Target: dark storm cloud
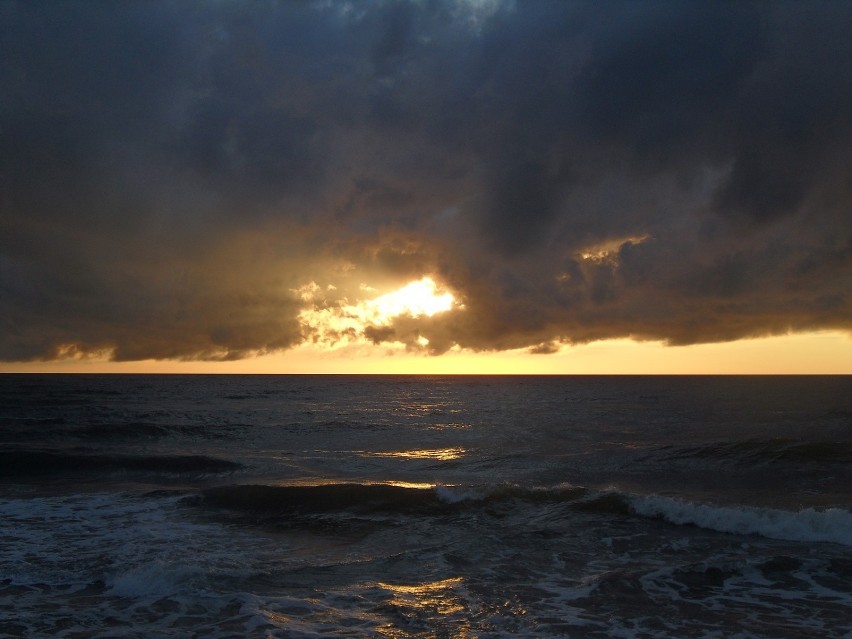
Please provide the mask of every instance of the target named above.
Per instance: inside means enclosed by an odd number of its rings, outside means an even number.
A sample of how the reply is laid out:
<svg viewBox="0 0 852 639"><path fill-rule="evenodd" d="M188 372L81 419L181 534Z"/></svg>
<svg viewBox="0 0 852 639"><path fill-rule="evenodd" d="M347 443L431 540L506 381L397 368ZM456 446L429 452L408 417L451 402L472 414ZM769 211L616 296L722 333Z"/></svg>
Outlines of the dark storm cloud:
<svg viewBox="0 0 852 639"><path fill-rule="evenodd" d="M613 2L422 2L325 3L2 2L0 13L0 359L21 360L108 349L117 358L234 358L293 346L305 338L296 315L308 303L293 291L310 281L332 284L325 307L355 296L358 284L430 273L457 291L465 310L368 329L370 341L402 340L415 349L423 336L435 354L456 344L475 349L530 348L533 353L551 353L557 344L628 335L681 344L818 328L852 329L852 191L848 150L852 147L852 4L839 2Z"/></svg>

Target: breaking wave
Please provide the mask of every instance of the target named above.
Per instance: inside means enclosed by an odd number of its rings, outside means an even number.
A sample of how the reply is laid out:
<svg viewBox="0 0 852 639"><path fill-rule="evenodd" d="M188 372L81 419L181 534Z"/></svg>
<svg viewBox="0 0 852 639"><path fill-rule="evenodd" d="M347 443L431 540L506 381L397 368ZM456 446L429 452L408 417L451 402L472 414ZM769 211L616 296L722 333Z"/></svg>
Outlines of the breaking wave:
<svg viewBox="0 0 852 639"><path fill-rule="evenodd" d="M332 483L328 484L275 486L265 485L235 485L210 488L201 492L201 503L207 507L233 511L265 520L301 515L346 513L359 514L377 513L428 516L463 512L497 504L521 508L564 504L573 512L610 516L628 516L659 519L678 525L691 525L724 533L760 536L773 539L808 542L831 542L852 546L852 512L838 508L818 510L812 508L796 511L738 506L722 506L653 495L636 495L615 491L599 492L567 484L545 487L522 487L514 485L488 486L417 486L380 483Z"/></svg>
<svg viewBox="0 0 852 639"><path fill-rule="evenodd" d="M809 542L830 542L852 546L852 512L838 508L819 510L811 508L796 511L789 511L766 508L720 506L651 495L628 497L630 511L641 516L659 518L671 523L681 525L687 524L721 532L745 535L757 535L773 539Z"/></svg>

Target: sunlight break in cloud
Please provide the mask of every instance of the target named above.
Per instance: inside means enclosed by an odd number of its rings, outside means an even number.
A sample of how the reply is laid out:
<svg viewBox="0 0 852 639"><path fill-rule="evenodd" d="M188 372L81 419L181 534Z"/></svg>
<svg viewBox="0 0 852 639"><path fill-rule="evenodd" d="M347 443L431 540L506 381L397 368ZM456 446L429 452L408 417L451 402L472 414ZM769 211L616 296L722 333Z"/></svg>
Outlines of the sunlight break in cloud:
<svg viewBox="0 0 852 639"><path fill-rule="evenodd" d="M306 340L318 344L323 344L331 348L339 348L355 344L366 344L369 340L365 336L366 331L390 327L396 317L407 316L413 319L432 316L452 310L464 308L449 291L440 288L432 278L424 277L419 280L413 281L398 289L372 299L360 300L350 305L345 299L334 305L323 306L316 297L323 289L313 281L292 291L305 301L315 300L313 307L304 309L298 314ZM416 341L422 348L430 343L425 337L419 337ZM374 291L370 286L361 286L362 291Z"/></svg>
<svg viewBox="0 0 852 639"><path fill-rule="evenodd" d="M600 263L607 262L617 266L618 264L618 252L626 245L637 245L642 243L649 239L649 235L645 234L634 237L625 237L608 240L582 249L578 254L579 258L584 261Z"/></svg>

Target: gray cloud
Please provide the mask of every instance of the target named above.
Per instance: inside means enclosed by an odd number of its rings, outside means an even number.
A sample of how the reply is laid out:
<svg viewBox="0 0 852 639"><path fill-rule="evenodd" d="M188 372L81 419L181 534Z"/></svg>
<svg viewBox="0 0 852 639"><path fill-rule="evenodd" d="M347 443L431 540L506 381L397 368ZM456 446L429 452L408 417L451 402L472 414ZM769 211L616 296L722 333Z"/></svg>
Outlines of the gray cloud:
<svg viewBox="0 0 852 639"><path fill-rule="evenodd" d="M55 358L61 349L112 350L116 358L235 358L291 347L305 338L296 317L305 303L292 291L309 280L336 284L329 306L354 297L359 282L433 274L459 293L466 310L369 328L368 340L401 339L416 349L421 336L436 355L456 344L478 350L526 347L547 354L556 344L630 335L682 344L818 328L852 329L852 184L848 154L852 144L852 7L848 3L668 2L554 2L483 4L438 0L426 2L316 3L4 2L0 5L0 311L0 360ZM356 269L341 276L341 259Z"/></svg>

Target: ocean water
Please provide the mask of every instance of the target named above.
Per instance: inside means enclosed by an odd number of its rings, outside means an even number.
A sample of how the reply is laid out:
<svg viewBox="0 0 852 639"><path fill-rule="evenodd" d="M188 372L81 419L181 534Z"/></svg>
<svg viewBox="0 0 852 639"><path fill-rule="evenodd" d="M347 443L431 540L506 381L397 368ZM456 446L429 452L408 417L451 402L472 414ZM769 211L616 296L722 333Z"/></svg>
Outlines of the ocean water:
<svg viewBox="0 0 852 639"><path fill-rule="evenodd" d="M465 377L1 375L0 380L0 637L155 638L329 637L852 638L852 377Z"/></svg>

